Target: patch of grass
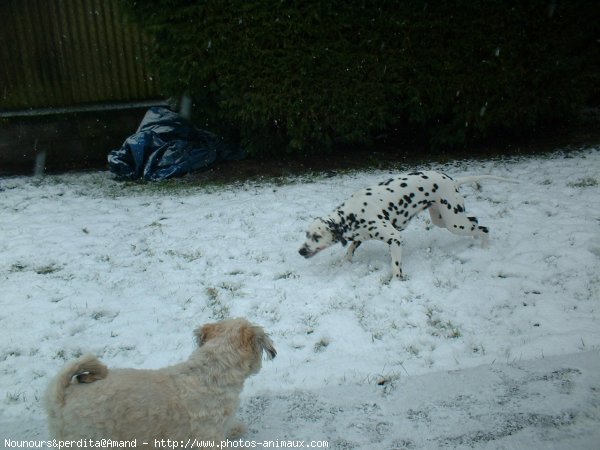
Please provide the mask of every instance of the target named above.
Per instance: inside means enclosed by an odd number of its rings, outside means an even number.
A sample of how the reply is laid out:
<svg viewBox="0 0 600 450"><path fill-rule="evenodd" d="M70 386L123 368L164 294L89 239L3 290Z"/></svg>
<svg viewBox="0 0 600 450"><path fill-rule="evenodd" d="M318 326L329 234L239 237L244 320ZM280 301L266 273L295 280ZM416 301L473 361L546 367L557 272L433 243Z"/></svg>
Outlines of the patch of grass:
<svg viewBox="0 0 600 450"><path fill-rule="evenodd" d="M12 272L21 272L26 270L27 269L27 265L20 263L15 263L11 265L9 271Z"/></svg>
<svg viewBox="0 0 600 450"><path fill-rule="evenodd" d="M311 334L313 333L315 328L318 323L318 317L312 314L307 314L301 318L301 322L306 326L307 330L306 329L306 334Z"/></svg>
<svg viewBox="0 0 600 450"><path fill-rule="evenodd" d="M293 279L299 278L299 275L291 271L286 271L286 272L276 275L275 274L274 280L288 279L292 278Z"/></svg>
<svg viewBox="0 0 600 450"><path fill-rule="evenodd" d="M437 312L434 308L429 308L426 313L427 319L427 324L434 329L431 333L433 337L434 336L439 337L444 337L450 339L454 339L458 338L462 336L460 329L449 320L443 320L437 316Z"/></svg>
<svg viewBox="0 0 600 450"><path fill-rule="evenodd" d="M34 271L36 274L43 275L51 274L56 272L62 270L62 267L54 263L44 265L33 268L31 268L27 265L23 263L18 262L11 265L9 269L10 272L22 272L30 269Z"/></svg>
<svg viewBox="0 0 600 450"><path fill-rule="evenodd" d="M313 348L314 348L315 353L319 353L324 351L328 346L330 343L329 339L325 337L323 337L316 342Z"/></svg>
<svg viewBox="0 0 600 450"><path fill-rule="evenodd" d="M386 373L378 374L374 376L368 376L365 381L369 383L374 383L378 386L383 387L383 394L386 395L392 392L397 386L397 381L401 379L401 374L398 372L392 372Z"/></svg>
<svg viewBox="0 0 600 450"><path fill-rule="evenodd" d="M122 345L124 346L119 346L118 349L117 353L126 352L124 353L130 352L136 349L136 347L131 345Z"/></svg>
<svg viewBox="0 0 600 450"><path fill-rule="evenodd" d="M241 290L241 286L239 283L223 282L222 282L219 286L220 288L233 294Z"/></svg>
<svg viewBox="0 0 600 450"><path fill-rule="evenodd" d="M61 270L61 268L56 265L52 263L50 264L38 267L35 270L36 273L40 275L45 275L53 273Z"/></svg>
<svg viewBox="0 0 600 450"><path fill-rule="evenodd" d="M192 303L192 297L188 297L181 305L181 307L183 310L187 310L188 306Z"/></svg>
<svg viewBox="0 0 600 450"><path fill-rule="evenodd" d="M207 301L206 306L211 310L212 315L215 320L222 320L230 316L230 309L228 305L224 304L220 298L220 294L218 289L214 287L209 287L206 289Z"/></svg>
<svg viewBox="0 0 600 450"><path fill-rule="evenodd" d="M165 252L168 256L178 257L181 258L185 261L188 262L192 262L199 259L203 256L202 252L200 250L196 250L191 252L181 252L174 250L170 249Z"/></svg>
<svg viewBox="0 0 600 450"><path fill-rule="evenodd" d="M598 180L594 178L590 177L586 177L586 178L579 179L578 181L567 183L567 186L573 188L578 188L597 187L599 184Z"/></svg>
<svg viewBox="0 0 600 450"><path fill-rule="evenodd" d="M406 351L413 356L417 357L419 355L420 351L416 346L412 345L405 347L405 349Z"/></svg>
<svg viewBox="0 0 600 450"><path fill-rule="evenodd" d="M487 354L486 353L485 346L484 348L483 344L474 344L471 349L474 354L483 355Z"/></svg>
<svg viewBox="0 0 600 450"><path fill-rule="evenodd" d="M74 350L69 353L71 354L69 354L64 350L60 350L54 355L54 359L59 359L65 361L78 358L84 354L81 350Z"/></svg>
<svg viewBox="0 0 600 450"><path fill-rule="evenodd" d="M447 278L448 279L441 279L437 277L435 277L433 281L433 284L435 288L442 289L451 290L457 288L457 284L455 280Z"/></svg>
<svg viewBox="0 0 600 450"><path fill-rule="evenodd" d="M243 270L239 269L235 269L231 271L226 274L234 276L240 275L243 275L245 272Z"/></svg>
<svg viewBox="0 0 600 450"><path fill-rule="evenodd" d="M93 311L90 315L90 317L94 320L105 322L112 322L119 314L119 312L114 312L103 310L96 310L98 311Z"/></svg>
<svg viewBox="0 0 600 450"><path fill-rule="evenodd" d="M217 300L219 294L218 289L217 289L213 287L209 287L206 289L206 293L208 297L209 301L213 301Z"/></svg>
<svg viewBox="0 0 600 450"><path fill-rule="evenodd" d="M384 335L385 334L381 331L376 331L371 333L371 339L373 343L376 340L382 340Z"/></svg>
<svg viewBox="0 0 600 450"><path fill-rule="evenodd" d="M25 402L26 401L26 397L24 392L7 392L6 395L6 400L11 403Z"/></svg>
<svg viewBox="0 0 600 450"><path fill-rule="evenodd" d="M21 352L18 350L8 350L0 355L0 361L4 361L10 357L17 357L21 356Z"/></svg>

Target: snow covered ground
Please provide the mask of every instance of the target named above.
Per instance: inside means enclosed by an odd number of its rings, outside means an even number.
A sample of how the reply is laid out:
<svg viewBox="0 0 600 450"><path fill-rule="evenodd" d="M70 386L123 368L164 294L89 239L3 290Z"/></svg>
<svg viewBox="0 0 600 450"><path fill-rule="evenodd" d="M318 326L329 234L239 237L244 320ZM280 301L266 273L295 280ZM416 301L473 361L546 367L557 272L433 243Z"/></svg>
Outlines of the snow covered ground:
<svg viewBox="0 0 600 450"><path fill-rule="evenodd" d="M600 438L600 149L588 148L544 156L400 167L397 172L437 168L451 175L491 174L519 179L520 185L487 180L479 191L468 185L461 188L469 212L491 229L491 248L482 250L475 241L428 225L428 214L419 215L404 232L403 267L407 281L385 282L390 272L389 251L383 243L369 241L358 249L352 264L343 260L345 249L337 245L306 261L297 254L311 218L326 214L357 189L386 179L390 171L371 171L337 175L292 178L283 182L255 182L219 187L205 187L182 184L122 184L105 172L51 176L0 178L0 447L8 439L48 439L40 399L48 382L64 363L90 350L111 367L157 368L186 359L193 348L192 329L201 324L230 316L244 316L266 328L275 343L279 357L264 363L261 373L247 380L240 415L249 426L245 440L326 440L333 449L510 448L598 448Z"/></svg>

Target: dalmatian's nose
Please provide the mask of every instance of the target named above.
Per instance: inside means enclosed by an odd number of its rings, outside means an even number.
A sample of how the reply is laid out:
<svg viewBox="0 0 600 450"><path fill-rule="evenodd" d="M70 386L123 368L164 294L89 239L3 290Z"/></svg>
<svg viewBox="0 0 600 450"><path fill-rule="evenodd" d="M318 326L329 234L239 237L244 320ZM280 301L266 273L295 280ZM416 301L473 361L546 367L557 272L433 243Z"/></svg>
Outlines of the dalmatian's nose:
<svg viewBox="0 0 600 450"><path fill-rule="evenodd" d="M307 249L305 247L301 247L303 248L300 248L299 253L301 256L306 257L308 253Z"/></svg>

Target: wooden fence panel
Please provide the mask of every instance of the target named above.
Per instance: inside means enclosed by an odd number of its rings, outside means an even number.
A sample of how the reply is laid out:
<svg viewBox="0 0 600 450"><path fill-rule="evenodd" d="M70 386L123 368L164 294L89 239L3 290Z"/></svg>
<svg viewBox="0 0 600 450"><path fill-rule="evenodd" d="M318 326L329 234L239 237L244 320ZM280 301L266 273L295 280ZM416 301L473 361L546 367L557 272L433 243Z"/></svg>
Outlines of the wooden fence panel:
<svg viewBox="0 0 600 450"><path fill-rule="evenodd" d="M149 41L137 27L125 20L116 0L0 0L0 111L54 107L65 107L97 103L137 101L160 98L157 80L152 77L149 62Z"/></svg>

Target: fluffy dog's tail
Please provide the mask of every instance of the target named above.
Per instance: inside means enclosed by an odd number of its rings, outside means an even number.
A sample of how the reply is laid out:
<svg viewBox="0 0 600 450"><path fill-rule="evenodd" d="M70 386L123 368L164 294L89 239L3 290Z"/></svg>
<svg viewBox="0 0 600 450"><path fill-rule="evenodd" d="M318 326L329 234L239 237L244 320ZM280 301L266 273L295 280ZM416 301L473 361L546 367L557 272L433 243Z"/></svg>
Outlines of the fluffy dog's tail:
<svg viewBox="0 0 600 450"><path fill-rule="evenodd" d="M492 180L508 182L513 183L519 183L519 181L514 179L506 178L497 176L489 175L477 175L475 176L470 176L458 178L454 179L455 184L458 186L469 183L478 183L479 181L488 179Z"/></svg>
<svg viewBox="0 0 600 450"><path fill-rule="evenodd" d="M108 368L102 363L92 354L85 354L78 359L66 365L51 383L47 393L47 401L48 405L64 405L65 399L65 390L71 383L73 377L77 377L78 382L83 383L88 383L105 378L108 374Z"/></svg>

